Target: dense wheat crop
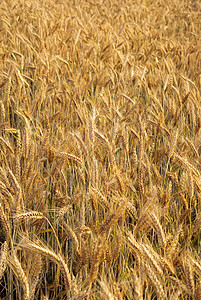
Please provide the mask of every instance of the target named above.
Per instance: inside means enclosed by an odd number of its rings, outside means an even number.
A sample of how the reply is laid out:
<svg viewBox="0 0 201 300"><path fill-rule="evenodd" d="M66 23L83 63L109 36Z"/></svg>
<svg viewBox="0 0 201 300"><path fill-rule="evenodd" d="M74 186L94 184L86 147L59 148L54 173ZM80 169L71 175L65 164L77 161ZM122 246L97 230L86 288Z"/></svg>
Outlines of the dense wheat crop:
<svg viewBox="0 0 201 300"><path fill-rule="evenodd" d="M86 299L90 300L153 299L201 299L201 92L201 2L197 0L142 0L69 1L65 0L1 0L0 7L0 291L1 299Z"/></svg>

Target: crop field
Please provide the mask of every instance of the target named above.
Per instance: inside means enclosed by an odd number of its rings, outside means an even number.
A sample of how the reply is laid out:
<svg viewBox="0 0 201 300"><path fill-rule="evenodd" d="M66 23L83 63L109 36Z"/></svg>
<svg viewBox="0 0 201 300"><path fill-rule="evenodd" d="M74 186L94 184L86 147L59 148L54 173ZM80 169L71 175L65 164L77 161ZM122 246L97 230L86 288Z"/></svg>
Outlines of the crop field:
<svg viewBox="0 0 201 300"><path fill-rule="evenodd" d="M0 299L17 300L124 300L164 300L201 300L201 2L197 0L123 0L71 0L0 0Z"/></svg>

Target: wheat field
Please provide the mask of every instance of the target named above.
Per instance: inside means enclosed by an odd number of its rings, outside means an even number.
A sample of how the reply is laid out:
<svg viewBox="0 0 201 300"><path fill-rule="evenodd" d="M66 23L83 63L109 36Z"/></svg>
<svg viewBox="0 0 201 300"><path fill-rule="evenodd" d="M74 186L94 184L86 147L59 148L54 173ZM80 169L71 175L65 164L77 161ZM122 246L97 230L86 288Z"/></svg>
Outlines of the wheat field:
<svg viewBox="0 0 201 300"><path fill-rule="evenodd" d="M64 0L2 0L0 4L0 255L0 299L35 299L102 300L201 299L201 93L201 2L197 0L123 0L79 0L70 1Z"/></svg>

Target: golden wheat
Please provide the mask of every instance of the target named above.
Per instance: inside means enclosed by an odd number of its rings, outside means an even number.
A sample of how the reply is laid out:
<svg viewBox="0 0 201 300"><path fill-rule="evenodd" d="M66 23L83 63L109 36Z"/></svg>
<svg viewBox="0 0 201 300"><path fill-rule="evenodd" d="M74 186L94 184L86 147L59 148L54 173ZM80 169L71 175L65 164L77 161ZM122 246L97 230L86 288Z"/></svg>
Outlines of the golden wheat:
<svg viewBox="0 0 201 300"><path fill-rule="evenodd" d="M28 0L1 0L0 7L0 160L0 292L2 298L19 299L132 299L198 299L200 294L201 267L200 262L201 187L200 176L201 168L200 153L201 114L200 97L201 82L200 67L200 15L201 5L199 0L151 1L102 1Z"/></svg>

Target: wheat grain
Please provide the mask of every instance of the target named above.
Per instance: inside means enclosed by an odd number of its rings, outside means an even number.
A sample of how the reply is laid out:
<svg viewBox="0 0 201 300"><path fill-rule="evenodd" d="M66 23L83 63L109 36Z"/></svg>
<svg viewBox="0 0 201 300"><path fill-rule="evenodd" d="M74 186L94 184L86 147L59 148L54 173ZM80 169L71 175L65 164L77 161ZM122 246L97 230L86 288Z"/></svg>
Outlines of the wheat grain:
<svg viewBox="0 0 201 300"><path fill-rule="evenodd" d="M163 299L200 298L200 215L201 209L200 158L201 147L200 138L201 127L200 108L200 31L199 24L200 1L167 1L165 6L158 1L103 1L97 4L95 0L85 1L14 1L3 0L0 6L1 49L0 54L0 177L1 249L0 262L2 269L1 298L13 298L82 299Z"/></svg>
<svg viewBox="0 0 201 300"><path fill-rule="evenodd" d="M8 247L8 244L6 240L1 246L0 253L0 279L1 279L5 271L7 264Z"/></svg>

